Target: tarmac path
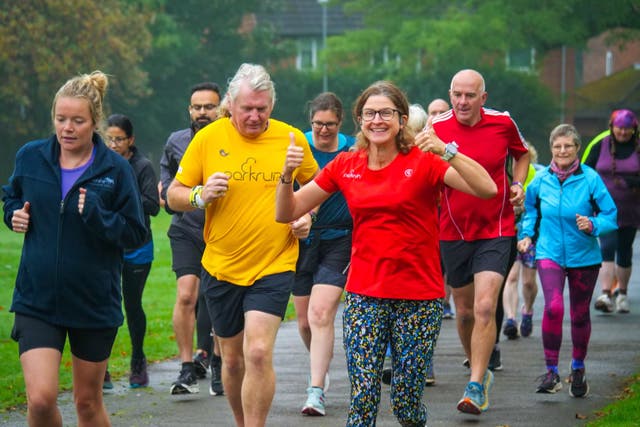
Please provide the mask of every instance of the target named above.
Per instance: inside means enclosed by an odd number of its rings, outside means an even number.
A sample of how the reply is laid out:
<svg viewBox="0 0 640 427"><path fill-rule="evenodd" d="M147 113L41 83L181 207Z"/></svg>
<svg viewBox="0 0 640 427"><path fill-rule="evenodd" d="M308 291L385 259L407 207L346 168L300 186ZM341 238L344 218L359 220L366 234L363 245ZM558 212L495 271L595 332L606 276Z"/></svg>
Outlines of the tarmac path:
<svg viewBox="0 0 640 427"><path fill-rule="evenodd" d="M624 380L639 370L640 362L640 239L636 239L634 258L635 268L629 290L631 314L603 314L592 309L592 335L586 363L586 374L590 384L590 393L585 399L570 398L567 384L555 395L535 393L538 376L545 372L540 330L543 298L540 290L535 306L533 336L510 341L501 336L501 347L503 370L495 373L495 382L490 395L491 408L480 416L462 414L456 410L456 403L461 397L470 372L461 365L464 357L453 320L444 320L435 355L436 386L425 388L424 400L429 410L428 426L508 426L513 427L546 426L551 427L581 426L596 417L594 413L616 399L624 385ZM138 427L149 426L165 427L234 426L233 418L225 397L208 395L209 379L200 380L200 394L176 398L169 395L169 387L178 375L179 363L175 360L150 365L150 385L147 389L129 390L126 378L114 382L115 388L104 397L114 426ZM305 391L309 369L308 355L299 337L295 321L283 323L277 337L274 359L277 378L276 393L268 420L267 426L296 427L344 426L349 400L349 387L342 344L341 316L340 309L336 325L335 355L331 367L331 384L327 396L327 415L323 417L307 417L299 414L306 397ZM563 379L568 376L571 357L570 329L568 323L568 302L566 302L565 322L560 360L560 374ZM384 385L377 423L381 427L398 425L389 407L389 386ZM76 421L71 392L60 394L59 401L65 426L75 425ZM25 410L23 409L0 415L0 424L8 426L26 426ZM629 420L629 425L640 425L640 414L636 420ZM599 295L599 286L593 295Z"/></svg>

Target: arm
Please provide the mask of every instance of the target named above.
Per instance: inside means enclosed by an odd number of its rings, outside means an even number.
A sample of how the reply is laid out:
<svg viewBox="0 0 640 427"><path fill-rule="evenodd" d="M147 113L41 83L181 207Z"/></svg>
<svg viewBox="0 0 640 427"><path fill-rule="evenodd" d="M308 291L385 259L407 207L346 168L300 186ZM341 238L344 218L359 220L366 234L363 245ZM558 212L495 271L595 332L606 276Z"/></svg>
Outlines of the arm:
<svg viewBox="0 0 640 427"><path fill-rule="evenodd" d="M489 174L479 163L462 153L458 153L449 160L451 167L445 172L444 179L444 183L450 187L481 198L488 199L494 197L497 193L497 186ZM415 143L423 152L431 152L437 155L444 155L446 144L436 135L433 129L429 129L416 135Z"/></svg>
<svg viewBox="0 0 640 427"><path fill-rule="evenodd" d="M155 173L150 162L145 161L144 166L138 177L138 182L141 194L143 210L145 215L156 216L160 209L159 197L157 189L157 181Z"/></svg>
<svg viewBox="0 0 640 427"><path fill-rule="evenodd" d="M592 196L597 206L597 213L589 217L588 218L594 226L590 233L594 236L599 236L617 229L617 207L600 176L599 175L595 177L596 179L596 185Z"/></svg>
<svg viewBox="0 0 640 427"><path fill-rule="evenodd" d="M525 196L524 187L524 183L526 180L528 174L530 162L530 154L527 152L520 157L519 159L514 161L513 166L513 180L510 189L510 202L515 206L520 205L524 200Z"/></svg>

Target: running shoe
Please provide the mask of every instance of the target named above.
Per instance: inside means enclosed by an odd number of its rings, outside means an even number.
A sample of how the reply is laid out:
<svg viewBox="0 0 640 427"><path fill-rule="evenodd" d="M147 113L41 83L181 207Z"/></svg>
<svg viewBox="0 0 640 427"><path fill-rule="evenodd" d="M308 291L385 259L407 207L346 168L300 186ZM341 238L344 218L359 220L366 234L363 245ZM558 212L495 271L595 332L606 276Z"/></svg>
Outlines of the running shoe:
<svg viewBox="0 0 640 427"><path fill-rule="evenodd" d="M197 378L202 379L206 378L206 375L209 368L210 363L209 359L206 354L202 351L196 353L193 359L193 363L195 368L195 371Z"/></svg>
<svg viewBox="0 0 640 427"><path fill-rule="evenodd" d="M494 381L494 377L493 372L487 369L483 378L482 387L483 385L484 406L480 409L485 412L489 407L489 393L492 387Z"/></svg>
<svg viewBox="0 0 640 427"><path fill-rule="evenodd" d="M307 399L301 411L302 414L312 416L325 416L325 397L322 388L318 387L308 387L307 390Z"/></svg>
<svg viewBox="0 0 640 427"><path fill-rule="evenodd" d="M469 382L466 387L462 399L457 403L457 408L460 412L476 415L480 415L483 411L483 406L486 411L485 396L482 385L475 382Z"/></svg>
<svg viewBox="0 0 640 427"><path fill-rule="evenodd" d="M501 353L499 348L498 347L494 347L488 364L488 369L492 371L501 371L503 368L501 361Z"/></svg>
<svg viewBox="0 0 640 427"><path fill-rule="evenodd" d="M140 359L131 359L130 367L131 371L129 379L130 388L136 388L147 387L149 383L149 379L147 369L147 362L145 358Z"/></svg>
<svg viewBox="0 0 640 427"><path fill-rule="evenodd" d="M616 309L618 313L629 313L630 310L627 295L625 294L618 294L615 300L616 305Z"/></svg>
<svg viewBox="0 0 640 427"><path fill-rule="evenodd" d="M220 396L224 395L224 390L222 381L221 370L221 366L222 362L220 357L212 353L211 364L211 381L209 390L209 394L213 396Z"/></svg>
<svg viewBox="0 0 640 427"><path fill-rule="evenodd" d="M605 313L610 313L613 311L614 307L610 297L606 294L602 294L597 298L595 303L594 306L595 309L601 311Z"/></svg>
<svg viewBox="0 0 640 427"><path fill-rule="evenodd" d="M171 385L170 390L170 395L177 395L199 393L199 387L198 383L197 378L193 364L188 364L184 363L182 367L179 375L177 380Z"/></svg>
<svg viewBox="0 0 640 427"><path fill-rule="evenodd" d="M108 370L108 368L105 372L102 389L103 388L105 390L110 390L114 388L111 378L111 376Z"/></svg>
<svg viewBox="0 0 640 427"><path fill-rule="evenodd" d="M569 392L572 397L584 397L588 394L589 390L589 386L585 374L585 368L579 369L572 369L569 379L570 384L570 388Z"/></svg>
<svg viewBox="0 0 640 427"><path fill-rule="evenodd" d="M506 320L506 321L503 328L503 333L508 339L513 340L518 338L518 327L517 322L513 319L510 318Z"/></svg>
<svg viewBox="0 0 640 427"><path fill-rule="evenodd" d="M537 388L536 392L539 393L554 394L558 391L562 389L562 383L558 374L558 373L548 370L546 374L544 374L539 377L540 383Z"/></svg>
<svg viewBox="0 0 640 427"><path fill-rule="evenodd" d="M522 316L522 320L520 326L520 335L523 337L528 337L531 335L532 331L532 319L533 313L529 314L525 314L523 311Z"/></svg>
<svg viewBox="0 0 640 427"><path fill-rule="evenodd" d="M434 371L434 366L433 359L428 365L426 374L425 385L428 386L434 386L436 382Z"/></svg>

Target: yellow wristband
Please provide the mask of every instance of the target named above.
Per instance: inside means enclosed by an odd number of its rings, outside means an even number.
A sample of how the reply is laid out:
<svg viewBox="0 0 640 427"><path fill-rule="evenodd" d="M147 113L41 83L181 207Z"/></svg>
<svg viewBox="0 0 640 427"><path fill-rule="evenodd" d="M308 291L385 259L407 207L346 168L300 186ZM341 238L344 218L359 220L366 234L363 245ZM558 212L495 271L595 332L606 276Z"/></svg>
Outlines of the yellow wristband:
<svg viewBox="0 0 640 427"><path fill-rule="evenodd" d="M192 207L201 209L205 209L207 205L202 198L203 185L199 185L192 188L189 197L189 201Z"/></svg>

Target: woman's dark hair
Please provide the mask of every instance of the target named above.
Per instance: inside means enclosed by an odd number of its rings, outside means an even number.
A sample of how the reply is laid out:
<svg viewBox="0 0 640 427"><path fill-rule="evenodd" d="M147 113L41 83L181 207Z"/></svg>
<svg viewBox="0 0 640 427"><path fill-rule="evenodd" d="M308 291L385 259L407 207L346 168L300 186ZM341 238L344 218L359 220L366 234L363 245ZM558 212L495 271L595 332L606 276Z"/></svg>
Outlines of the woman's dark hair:
<svg viewBox="0 0 640 427"><path fill-rule="evenodd" d="M409 117L409 104L406 95L393 83L389 81L378 81L369 86L358 98L355 102L352 114L357 127L360 127L363 107L371 96L383 96L389 99L394 105L398 112L401 127L396 137L396 145L399 151L404 154L408 153L414 141L414 133L408 126L402 126L403 122L402 116ZM360 130L356 136L356 143L355 145L357 149L368 149L369 142Z"/></svg>
<svg viewBox="0 0 640 427"><path fill-rule="evenodd" d="M107 122L107 127L117 127L123 130L129 138L133 136L133 127L132 123L128 117L122 114L113 114L108 117Z"/></svg>
<svg viewBox="0 0 640 427"><path fill-rule="evenodd" d="M341 123L344 115L343 105L339 97L335 94L331 92L323 92L317 96L308 104L309 112L309 121L313 120L313 116L319 111L332 111Z"/></svg>

